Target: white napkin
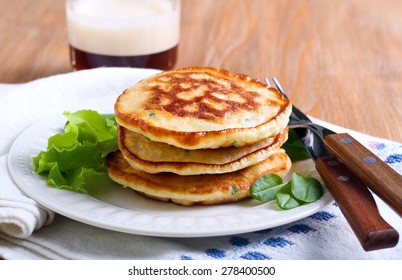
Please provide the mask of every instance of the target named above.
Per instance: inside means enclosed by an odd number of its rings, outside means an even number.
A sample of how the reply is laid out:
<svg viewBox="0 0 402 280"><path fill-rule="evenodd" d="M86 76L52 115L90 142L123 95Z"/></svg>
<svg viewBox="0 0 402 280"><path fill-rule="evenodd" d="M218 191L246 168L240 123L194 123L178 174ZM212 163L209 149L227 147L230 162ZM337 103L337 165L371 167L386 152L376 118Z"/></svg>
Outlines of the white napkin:
<svg viewBox="0 0 402 280"><path fill-rule="evenodd" d="M368 252L363 250L337 206L331 205L311 216L295 222L275 228L262 231L236 235L206 238L161 238L121 233L95 227L75 221L48 211L22 193L10 178L6 167L7 153L13 141L28 125L47 116L60 115L62 112L88 108L97 110L104 113L113 112L113 105L118 95L125 89L138 81L157 72L152 70L121 68L100 68L95 70L82 71L41 79L0 93L0 110L2 114L0 121L0 227L0 258L9 259L402 259L402 247L401 242L394 248ZM352 131L347 131L402 174L402 144L372 137ZM378 206L384 218L402 234L402 220L381 201L377 200ZM341 127L331 126L337 132L346 131Z"/></svg>
<svg viewBox="0 0 402 280"><path fill-rule="evenodd" d="M34 230L37 230L43 226L51 223L54 216L53 212L44 208L33 200L28 197L16 187L9 174L6 163L7 157L2 155L0 158L0 231L17 238L27 238L32 234Z"/></svg>

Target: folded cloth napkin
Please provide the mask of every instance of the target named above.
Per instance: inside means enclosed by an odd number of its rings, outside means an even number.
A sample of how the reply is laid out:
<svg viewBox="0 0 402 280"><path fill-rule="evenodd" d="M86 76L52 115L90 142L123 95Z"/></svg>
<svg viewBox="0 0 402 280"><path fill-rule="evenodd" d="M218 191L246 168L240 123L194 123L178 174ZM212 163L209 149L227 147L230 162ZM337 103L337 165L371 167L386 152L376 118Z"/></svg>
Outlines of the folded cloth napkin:
<svg viewBox="0 0 402 280"><path fill-rule="evenodd" d="M37 230L43 226L51 223L54 216L53 212L44 208L33 200L28 197L16 187L9 174L6 163L7 157L2 155L0 158L0 231L17 238L27 238L32 234L34 230Z"/></svg>
<svg viewBox="0 0 402 280"><path fill-rule="evenodd" d="M7 168L7 153L14 140L24 129L35 121L70 111L81 109L94 109L104 113L112 112L115 99L126 88L143 78L155 73L155 70L120 68L100 68L92 70L82 71L50 77L31 82L0 93L1 98L0 109L2 116L0 120L0 194L0 258L11 259L177 259L402 259L402 246L400 241L397 247L370 252L364 251L335 203L304 219L278 227L260 231L226 236L202 238L169 238L145 236L116 232L87 225L54 213L44 208L21 192L9 176ZM323 123L338 132L349 132L398 172L402 174L402 145L394 142L372 137L329 124ZM400 217L376 197L378 206L384 218L401 233L402 225Z"/></svg>

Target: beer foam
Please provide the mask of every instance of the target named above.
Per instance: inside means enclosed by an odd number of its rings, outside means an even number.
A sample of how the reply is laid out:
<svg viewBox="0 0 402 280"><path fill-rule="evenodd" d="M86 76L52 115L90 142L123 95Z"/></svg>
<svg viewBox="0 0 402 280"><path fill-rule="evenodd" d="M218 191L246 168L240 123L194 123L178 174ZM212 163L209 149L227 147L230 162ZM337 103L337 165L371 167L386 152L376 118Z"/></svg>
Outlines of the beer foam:
<svg viewBox="0 0 402 280"><path fill-rule="evenodd" d="M66 10L67 20L67 26L69 42L72 46L80 50L96 54L106 55L127 56L145 55L162 52L172 48L178 45L180 30L180 5L175 8L173 2L166 0L138 0L134 1L128 0L82 0L74 2L67 2Z"/></svg>

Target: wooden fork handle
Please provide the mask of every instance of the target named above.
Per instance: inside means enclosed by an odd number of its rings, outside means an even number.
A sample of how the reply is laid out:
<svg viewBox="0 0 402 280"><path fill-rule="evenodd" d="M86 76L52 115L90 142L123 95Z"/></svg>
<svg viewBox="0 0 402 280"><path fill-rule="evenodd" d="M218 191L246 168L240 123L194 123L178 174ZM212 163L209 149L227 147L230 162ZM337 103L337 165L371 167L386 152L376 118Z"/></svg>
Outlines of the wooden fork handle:
<svg viewBox="0 0 402 280"><path fill-rule="evenodd" d="M324 140L327 149L361 181L402 217L402 176L400 175L388 165L371 152L346 132L341 134L334 134L326 136Z"/></svg>
<svg viewBox="0 0 402 280"><path fill-rule="evenodd" d="M325 157L316 159L316 168L321 177L329 190L362 246L364 250L369 251L380 249L393 247L398 243L399 237L398 232L381 217L374 199L369 190L347 169L334 157Z"/></svg>

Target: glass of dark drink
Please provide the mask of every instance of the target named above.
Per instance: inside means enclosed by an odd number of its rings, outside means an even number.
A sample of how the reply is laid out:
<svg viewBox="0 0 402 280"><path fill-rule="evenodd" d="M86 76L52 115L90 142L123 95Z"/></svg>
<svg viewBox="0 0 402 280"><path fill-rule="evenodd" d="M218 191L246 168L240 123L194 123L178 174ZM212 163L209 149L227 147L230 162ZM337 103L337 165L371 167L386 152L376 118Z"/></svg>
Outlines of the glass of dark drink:
<svg viewBox="0 0 402 280"><path fill-rule="evenodd" d="M71 63L75 70L87 69L99 67L127 67L152 68L165 70L172 69L176 62L180 33L180 16L181 4L180 0L66 0L66 8L67 26Z"/></svg>

